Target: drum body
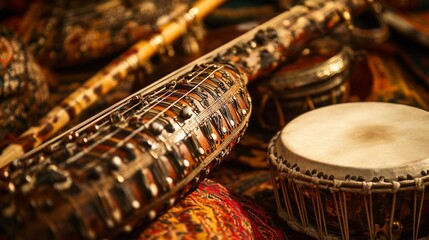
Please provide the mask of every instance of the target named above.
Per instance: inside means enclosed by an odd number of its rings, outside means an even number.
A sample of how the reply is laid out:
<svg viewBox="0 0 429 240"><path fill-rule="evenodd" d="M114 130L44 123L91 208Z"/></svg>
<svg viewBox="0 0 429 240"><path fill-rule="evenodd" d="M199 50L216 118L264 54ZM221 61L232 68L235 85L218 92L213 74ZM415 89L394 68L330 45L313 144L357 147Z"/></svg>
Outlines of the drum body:
<svg viewBox="0 0 429 240"><path fill-rule="evenodd" d="M353 54L351 49L347 47L343 47L340 42L330 38L317 39L307 48L302 52L302 56L297 60L282 67L272 76L256 87L256 110L259 125L266 129L279 130L289 121L300 114L316 108L333 104L346 102L349 92L349 82L351 59Z"/></svg>
<svg viewBox="0 0 429 240"><path fill-rule="evenodd" d="M429 193L424 189L429 183L428 171L429 167L429 113L423 110L402 105L385 103L348 103L330 106L311 111L293 120L273 138L269 148L268 159L272 172L272 178L279 216L294 229L320 239L416 239L428 236L429 225Z"/></svg>

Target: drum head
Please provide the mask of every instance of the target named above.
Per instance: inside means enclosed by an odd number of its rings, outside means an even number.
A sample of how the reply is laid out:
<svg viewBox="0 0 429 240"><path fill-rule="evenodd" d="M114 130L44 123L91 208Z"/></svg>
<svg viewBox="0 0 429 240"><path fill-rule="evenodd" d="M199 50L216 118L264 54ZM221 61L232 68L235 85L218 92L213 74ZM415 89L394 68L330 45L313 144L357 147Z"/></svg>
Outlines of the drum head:
<svg viewBox="0 0 429 240"><path fill-rule="evenodd" d="M349 103L333 105L317 109L304 114L291 121L282 131L275 145L276 152L292 164L296 163L302 173L315 170L333 176L337 179L344 179L346 175L355 176L361 176L367 180L377 177L383 176L390 179L394 179L400 176L420 176L421 172L429 169L429 112L409 106L387 103L366 102L362 103Z"/></svg>

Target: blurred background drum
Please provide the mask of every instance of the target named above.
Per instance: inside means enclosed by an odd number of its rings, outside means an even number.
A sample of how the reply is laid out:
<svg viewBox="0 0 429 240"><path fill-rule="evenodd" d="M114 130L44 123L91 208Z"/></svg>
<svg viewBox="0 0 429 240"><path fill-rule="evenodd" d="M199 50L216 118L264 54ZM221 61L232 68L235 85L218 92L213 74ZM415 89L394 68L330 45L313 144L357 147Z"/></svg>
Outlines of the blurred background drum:
<svg viewBox="0 0 429 240"><path fill-rule="evenodd" d="M349 81L351 65L353 54L351 48L344 46L338 41L328 37L316 40L307 48L303 50L301 57L277 70L274 74L267 79L261 81L255 88L254 98L257 117L259 125L265 129L276 130L280 129L289 121L300 114L316 108L332 104L345 102L349 94Z"/></svg>

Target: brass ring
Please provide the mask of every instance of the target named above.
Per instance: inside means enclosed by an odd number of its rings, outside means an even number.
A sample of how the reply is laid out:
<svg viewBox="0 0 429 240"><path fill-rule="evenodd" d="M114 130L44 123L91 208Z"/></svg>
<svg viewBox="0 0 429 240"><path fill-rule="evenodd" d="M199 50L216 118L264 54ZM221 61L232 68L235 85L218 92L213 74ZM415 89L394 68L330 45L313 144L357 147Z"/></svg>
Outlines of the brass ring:
<svg viewBox="0 0 429 240"><path fill-rule="evenodd" d="M353 52L351 48L344 46L339 52L325 61L308 67L289 71L285 74L274 76L268 81L265 83L272 91L282 93L289 89L292 89L312 84L326 80L331 78L336 75L345 71L345 70L350 68L351 61L353 57Z"/></svg>

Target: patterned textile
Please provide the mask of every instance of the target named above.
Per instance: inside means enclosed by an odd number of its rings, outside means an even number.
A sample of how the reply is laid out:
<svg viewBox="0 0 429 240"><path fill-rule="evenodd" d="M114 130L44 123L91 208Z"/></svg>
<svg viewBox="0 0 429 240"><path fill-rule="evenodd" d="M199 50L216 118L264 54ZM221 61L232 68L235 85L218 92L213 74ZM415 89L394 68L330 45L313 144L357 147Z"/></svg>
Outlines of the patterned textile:
<svg viewBox="0 0 429 240"><path fill-rule="evenodd" d="M235 195L229 190L212 180L206 179L199 186L196 190L177 204L146 229L139 235L140 239L284 239L283 233L276 226L264 210L249 199Z"/></svg>
<svg viewBox="0 0 429 240"><path fill-rule="evenodd" d="M429 17L429 10L413 11L399 11L394 9L390 9L384 13L384 17L389 24L392 28L408 37L408 38L413 39L426 47L429 47L429 28L427 24Z"/></svg>
<svg viewBox="0 0 429 240"><path fill-rule="evenodd" d="M44 112L49 95L48 89L44 73L40 67L35 61L22 42L14 33L0 25L0 127L0 149L25 130L40 117Z"/></svg>
<svg viewBox="0 0 429 240"><path fill-rule="evenodd" d="M298 239L308 239L308 237L304 234L296 232L289 228L285 222L277 216L277 211L275 198L273 192L273 187L271 183L271 178L270 171L267 167L267 162L265 161L258 164L265 164L266 168L255 168L245 166L248 164L235 160L226 162L225 162L211 174L210 178L221 184L237 195L250 198L259 206L263 207L266 211L268 216L273 219L273 223L281 229L286 238L293 240Z"/></svg>
<svg viewBox="0 0 429 240"><path fill-rule="evenodd" d="M422 90L416 83L412 81L410 74L398 61L393 58L383 58L382 56L375 54L368 54L368 63L372 73L374 82L372 88L372 92L365 101L371 101L390 102L403 104L417 107L429 110L428 93Z"/></svg>
<svg viewBox="0 0 429 240"><path fill-rule="evenodd" d="M410 42L406 35L398 34L394 35L397 45L397 51L399 55L404 62L409 68L413 74L417 77L419 81L423 82L429 88L429 47L418 43L414 42L410 44ZM420 21L426 23L429 19L429 11L422 11L415 15L421 17ZM429 41L429 31L426 31L426 33L422 32L422 39L425 39Z"/></svg>
<svg viewBox="0 0 429 240"><path fill-rule="evenodd" d="M429 2L426 0L400 0L402 1L394 0L381 0L383 3L391 7L402 10L421 10L428 9L429 7Z"/></svg>
<svg viewBox="0 0 429 240"><path fill-rule="evenodd" d="M47 65L55 67L67 67L73 65L79 65L119 53L140 39L147 38L174 17L186 10L187 4L180 0L170 0L120 1L110 0L82 1L78 0L66 1L62 0L50 1L32 1L19 28L24 40L37 59Z"/></svg>

